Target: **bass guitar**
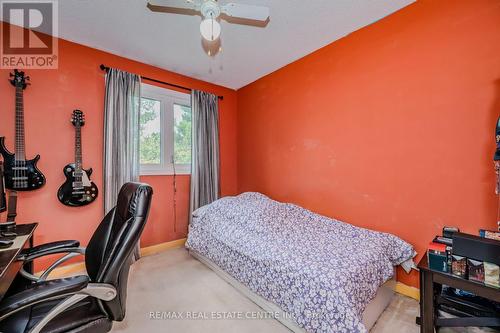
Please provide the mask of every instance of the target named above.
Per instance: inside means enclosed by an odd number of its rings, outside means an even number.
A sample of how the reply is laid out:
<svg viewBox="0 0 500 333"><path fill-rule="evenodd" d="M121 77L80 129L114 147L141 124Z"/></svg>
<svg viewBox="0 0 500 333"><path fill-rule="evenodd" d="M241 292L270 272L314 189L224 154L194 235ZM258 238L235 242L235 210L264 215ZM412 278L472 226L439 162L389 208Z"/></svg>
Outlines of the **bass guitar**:
<svg viewBox="0 0 500 333"><path fill-rule="evenodd" d="M66 178L65 182L58 190L58 200L65 205L75 207L84 206L94 202L98 195L98 188L90 179L92 172L92 168L85 170L82 166L82 151L81 128L85 123L83 111L78 110L74 110L72 116L71 121L75 128L75 163L73 163L66 165L63 171Z"/></svg>
<svg viewBox="0 0 500 333"><path fill-rule="evenodd" d="M0 137L0 153L3 157L4 161L4 172L5 186L7 189L19 191L29 191L38 189L44 185L46 181L44 176L37 167L37 163L40 158L40 154L31 160L26 160L25 147L23 92L27 88L29 77L25 76L23 72L16 70L9 75L12 79L10 81L15 88L15 154L9 152L5 145L5 137Z"/></svg>

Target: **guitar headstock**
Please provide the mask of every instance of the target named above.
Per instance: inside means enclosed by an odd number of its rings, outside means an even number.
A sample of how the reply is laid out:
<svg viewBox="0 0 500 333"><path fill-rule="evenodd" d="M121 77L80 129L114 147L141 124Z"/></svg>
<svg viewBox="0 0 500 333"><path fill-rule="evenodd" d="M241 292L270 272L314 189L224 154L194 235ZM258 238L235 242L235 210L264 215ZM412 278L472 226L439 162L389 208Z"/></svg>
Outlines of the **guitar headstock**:
<svg viewBox="0 0 500 333"><path fill-rule="evenodd" d="M71 121L74 126L84 126L85 122L85 118L84 113L80 110L74 110L72 116Z"/></svg>
<svg viewBox="0 0 500 333"><path fill-rule="evenodd" d="M31 79L30 78L29 76L25 76L25 74L23 71L19 71L15 68L14 73L10 73L10 75L11 79L9 79L10 83L14 86L16 87L20 87L24 89L31 83L27 82Z"/></svg>

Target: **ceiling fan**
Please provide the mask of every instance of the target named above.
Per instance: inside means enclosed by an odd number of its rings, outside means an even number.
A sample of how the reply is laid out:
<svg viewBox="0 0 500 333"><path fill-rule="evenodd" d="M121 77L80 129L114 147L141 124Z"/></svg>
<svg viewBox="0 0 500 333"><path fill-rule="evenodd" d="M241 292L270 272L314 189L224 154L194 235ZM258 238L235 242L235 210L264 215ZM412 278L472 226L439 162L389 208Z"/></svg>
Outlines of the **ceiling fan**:
<svg viewBox="0 0 500 333"><path fill-rule="evenodd" d="M217 40L220 36L221 32L221 26L217 19L221 18L231 23L243 24L256 23L268 23L270 12L269 7L232 3L220 4L215 0L152 0L148 2L147 6L151 11L169 13L189 15L201 15L203 19L200 25L200 31L203 38L210 42Z"/></svg>

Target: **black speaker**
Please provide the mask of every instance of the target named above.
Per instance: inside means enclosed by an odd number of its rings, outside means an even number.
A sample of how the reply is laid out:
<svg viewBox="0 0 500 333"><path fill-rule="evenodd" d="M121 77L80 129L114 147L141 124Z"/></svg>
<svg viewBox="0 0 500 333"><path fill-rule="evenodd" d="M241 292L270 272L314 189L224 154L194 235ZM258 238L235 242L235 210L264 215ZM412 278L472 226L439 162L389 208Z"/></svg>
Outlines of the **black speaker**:
<svg viewBox="0 0 500 333"><path fill-rule="evenodd" d="M461 256L500 265L500 241L463 233L453 233L453 244L452 253Z"/></svg>
<svg viewBox="0 0 500 333"><path fill-rule="evenodd" d="M3 162L0 161L0 213L5 211L6 209L6 198L5 194L4 177Z"/></svg>

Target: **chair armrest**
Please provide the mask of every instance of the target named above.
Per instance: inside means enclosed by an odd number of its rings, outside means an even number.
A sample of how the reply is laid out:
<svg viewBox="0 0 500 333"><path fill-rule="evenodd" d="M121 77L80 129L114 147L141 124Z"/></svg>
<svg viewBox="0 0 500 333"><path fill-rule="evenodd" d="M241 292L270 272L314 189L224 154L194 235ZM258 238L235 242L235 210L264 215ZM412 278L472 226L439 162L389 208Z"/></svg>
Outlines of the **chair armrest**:
<svg viewBox="0 0 500 333"><path fill-rule="evenodd" d="M80 246L80 242L76 240L65 240L61 241L52 242L44 244L43 244L30 248L22 250L20 255L23 256L31 256L31 255L44 253L50 251L59 250L69 248L77 248Z"/></svg>
<svg viewBox="0 0 500 333"><path fill-rule="evenodd" d="M76 245L80 245L78 241L60 241L41 245L31 249L33 250L22 253L17 256L17 260L24 261L23 266L20 271L21 275L31 281L38 282L46 280L49 274L60 265L73 257L85 254L86 249L79 247L72 247ZM38 258L53 254L66 254L66 255L58 259L45 270L40 277L34 275L26 271L24 265ZM73 246L71 247L65 247L65 245Z"/></svg>
<svg viewBox="0 0 500 333"><path fill-rule="evenodd" d="M89 277L84 275L54 280L44 281L36 284L20 292L2 300L0 304L0 321L14 313L27 307L44 301L63 298L81 291L87 287L89 283Z"/></svg>

